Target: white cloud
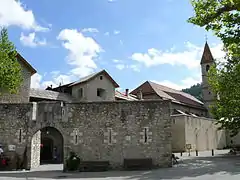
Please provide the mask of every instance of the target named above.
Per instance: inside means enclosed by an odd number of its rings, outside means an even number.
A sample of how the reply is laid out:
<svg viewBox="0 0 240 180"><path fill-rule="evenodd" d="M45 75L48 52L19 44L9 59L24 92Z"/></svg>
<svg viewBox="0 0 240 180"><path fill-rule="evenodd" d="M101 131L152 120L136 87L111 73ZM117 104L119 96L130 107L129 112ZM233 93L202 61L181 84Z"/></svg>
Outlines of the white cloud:
<svg viewBox="0 0 240 180"><path fill-rule="evenodd" d="M109 36L110 34L110 32L105 32L104 34L105 36Z"/></svg>
<svg viewBox="0 0 240 180"><path fill-rule="evenodd" d="M115 59L111 60L115 63L117 63L121 62L121 60Z"/></svg>
<svg viewBox="0 0 240 180"><path fill-rule="evenodd" d="M159 81L153 80L151 81L154 82L155 82L155 83L163 85L177 90L180 90L191 87L193 85L201 82L201 79L200 78L196 78L188 77L180 81L180 83L175 83L168 80Z"/></svg>
<svg viewBox="0 0 240 180"><path fill-rule="evenodd" d="M140 72L140 69L138 65L127 65L120 63L119 63L115 65L116 68L120 70L127 69L131 69L136 72Z"/></svg>
<svg viewBox="0 0 240 180"><path fill-rule="evenodd" d="M127 67L133 70L133 71L140 72L140 66L138 65L130 65Z"/></svg>
<svg viewBox="0 0 240 180"><path fill-rule="evenodd" d="M54 84L58 84L59 86L60 82L62 84L67 84L73 81L73 77L74 79L73 75L69 75L59 74L57 76L53 76L53 80Z"/></svg>
<svg viewBox="0 0 240 180"><path fill-rule="evenodd" d="M69 51L69 53L67 57L68 62L67 63L75 67L71 70L71 73L75 75L80 77L85 76L93 72L97 67L95 60L98 56L98 55L102 50L100 46L93 38L84 36L82 33L77 31L78 30L70 29L65 29L60 32L58 37L57 38L57 39L63 41L62 46L65 48Z"/></svg>
<svg viewBox="0 0 240 180"><path fill-rule="evenodd" d="M33 47L39 46L43 46L47 45L46 39L40 40L37 38L35 33L34 32L32 33L27 34L29 35L25 35L22 33L21 32L20 41L24 46Z"/></svg>
<svg viewBox="0 0 240 180"><path fill-rule="evenodd" d="M43 81L41 84L40 88L42 89L46 89L48 87L52 86L53 87L57 87L59 84L60 83L56 84L52 81Z"/></svg>
<svg viewBox="0 0 240 180"><path fill-rule="evenodd" d="M37 73L35 74L31 77L31 88L41 88L41 84L40 84L42 79L42 75L41 75Z"/></svg>
<svg viewBox="0 0 240 180"><path fill-rule="evenodd" d="M114 30L114 32L113 32L115 35L120 34L120 31L118 30Z"/></svg>
<svg viewBox="0 0 240 180"><path fill-rule="evenodd" d="M43 75L37 73L32 76L31 79L31 88L35 88L46 89L48 86L53 85L51 86L56 87L60 85L61 84L67 84L74 81L73 80L76 78L72 75L70 74L60 74L60 72L58 71L52 71L50 74L52 75L51 80L44 80L44 76L41 76Z"/></svg>
<svg viewBox="0 0 240 180"><path fill-rule="evenodd" d="M48 86L52 85L54 87L58 86L61 84L67 84L81 77L88 75L94 71L97 67L97 66L94 59L98 57L98 55L102 50L100 46L93 38L89 37L85 37L82 33L75 30L67 29L63 29L59 34L57 38L57 39L62 41L63 43L62 42L63 47L67 49L69 53L67 57L67 63L73 66L73 67L68 74L60 74L60 71L54 71L50 72L51 77L50 81L49 79L42 78L44 77L39 74L35 75L32 78L32 83L31 87L39 88L43 88L44 89Z"/></svg>
<svg viewBox="0 0 240 180"><path fill-rule="evenodd" d="M121 40L119 41L122 46L124 44L123 40Z"/></svg>
<svg viewBox="0 0 240 180"><path fill-rule="evenodd" d="M163 64L169 64L173 66L177 65L180 66L184 66L188 68L189 69L194 69L199 67L202 53L203 53L203 47L200 47L193 44L189 42L188 41L185 45L186 50L177 52L175 52L175 49L171 49L170 51L166 51L158 50L154 48L148 49L147 53L136 53L132 54L131 59L135 61L139 62L143 64L147 67L155 66ZM215 58L219 58L223 56L224 54L222 50L222 44L218 44L210 48L214 57Z"/></svg>
<svg viewBox="0 0 240 180"><path fill-rule="evenodd" d="M116 67L117 69L122 70L126 67L125 66L124 64L117 64Z"/></svg>
<svg viewBox="0 0 240 180"><path fill-rule="evenodd" d="M39 25L36 21L35 17L32 11L31 10L27 10L20 1L12 0L0 0L0 26L7 26L5 27L12 26L18 26L24 29L32 29L36 31L47 31L50 29Z"/></svg>
<svg viewBox="0 0 240 180"><path fill-rule="evenodd" d="M82 29L82 32L86 32L97 33L99 32L98 29L94 28L86 28Z"/></svg>

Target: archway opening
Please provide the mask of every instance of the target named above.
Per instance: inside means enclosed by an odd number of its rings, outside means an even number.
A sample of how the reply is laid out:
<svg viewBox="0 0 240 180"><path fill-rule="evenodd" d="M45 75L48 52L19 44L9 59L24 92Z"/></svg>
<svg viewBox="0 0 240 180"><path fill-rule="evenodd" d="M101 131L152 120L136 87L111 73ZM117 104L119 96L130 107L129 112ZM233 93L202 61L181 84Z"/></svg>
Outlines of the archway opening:
<svg viewBox="0 0 240 180"><path fill-rule="evenodd" d="M35 168L42 164L62 164L64 155L63 148L64 144L62 135L56 128L52 127L44 127L36 132L32 137L31 146L31 159L30 164L31 162L31 168Z"/></svg>
<svg viewBox="0 0 240 180"><path fill-rule="evenodd" d="M54 159L53 154L53 149L54 143L52 139L47 137L43 137L45 138L41 138L41 143L40 158L41 163L48 162L48 161L52 161Z"/></svg>
<svg viewBox="0 0 240 180"><path fill-rule="evenodd" d="M40 163L43 164L61 164L63 161L63 137L61 133L55 128L51 127L46 127L42 129L41 128L41 133L40 158Z"/></svg>

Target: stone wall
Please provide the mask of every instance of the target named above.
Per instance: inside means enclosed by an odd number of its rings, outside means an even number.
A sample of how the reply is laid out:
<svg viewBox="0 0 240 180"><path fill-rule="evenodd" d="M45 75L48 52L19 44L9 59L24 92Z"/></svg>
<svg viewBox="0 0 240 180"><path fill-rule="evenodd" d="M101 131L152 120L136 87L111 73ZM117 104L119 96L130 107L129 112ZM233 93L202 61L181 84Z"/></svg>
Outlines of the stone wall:
<svg viewBox="0 0 240 180"><path fill-rule="evenodd" d="M33 104L0 104L0 127L1 125L0 140L5 144L13 144L17 145L17 149L23 149L27 146L28 159L28 166L36 167L39 161L39 156L33 154L34 148L33 142L39 143L39 134L35 134L44 127L54 127L62 134L64 142L64 160L68 157L70 151L74 151L80 156L82 160L87 160L110 161L112 168L122 168L124 158L152 158L155 166L160 167L166 167L171 166L171 134L170 101L145 101L127 102L116 101L114 102L74 103L70 103L64 104L59 102L43 103L37 103L36 115L32 115ZM20 143L18 142L20 129L22 138Z"/></svg>
<svg viewBox="0 0 240 180"><path fill-rule="evenodd" d="M178 152L185 151L186 138L185 135L185 122L183 116L177 116L173 115L172 118L172 149L173 152Z"/></svg>
<svg viewBox="0 0 240 180"><path fill-rule="evenodd" d="M221 130L217 130L219 126L215 124L215 120L203 117L197 117L182 115L176 115L171 118L173 118L173 140L172 144L174 151L185 151L186 149L186 144L191 144L192 148L193 151L198 150L198 151L202 151L214 149L221 149L225 147L226 147L226 136L225 131ZM178 129L176 130L174 132L174 129ZM179 142L183 142L184 143L179 143Z"/></svg>
<svg viewBox="0 0 240 180"><path fill-rule="evenodd" d="M31 84L31 72L21 63L20 63L22 70L22 75L23 81L18 93L16 94L1 94L0 97L0 103L25 103L29 102L30 82Z"/></svg>
<svg viewBox="0 0 240 180"><path fill-rule="evenodd" d="M72 147L72 150L76 151L83 160L99 160L110 161L112 167L121 167L123 163L123 158L152 158L155 166L167 166L170 164L171 146L171 128L169 104L169 101L143 101L141 102L119 102L83 104L68 104L69 124L70 125L69 129L74 130L74 132L69 132L68 141L65 141L66 145ZM144 142L144 128L146 128L148 138L147 142ZM74 137L75 133L80 137L76 143ZM111 130L112 137L110 138L110 132Z"/></svg>
<svg viewBox="0 0 240 180"><path fill-rule="evenodd" d="M31 168L35 168L39 166L40 164L40 152L41 136L41 132L40 130L32 136L31 145Z"/></svg>
<svg viewBox="0 0 240 180"><path fill-rule="evenodd" d="M0 142L3 146L5 152L8 151L8 145L15 145L16 149L16 153L20 155L20 157L23 157L24 152L25 148L28 149L27 154L28 157L32 157L30 152L31 146L29 143L31 141L28 137L30 121L32 116L32 104L0 104Z"/></svg>

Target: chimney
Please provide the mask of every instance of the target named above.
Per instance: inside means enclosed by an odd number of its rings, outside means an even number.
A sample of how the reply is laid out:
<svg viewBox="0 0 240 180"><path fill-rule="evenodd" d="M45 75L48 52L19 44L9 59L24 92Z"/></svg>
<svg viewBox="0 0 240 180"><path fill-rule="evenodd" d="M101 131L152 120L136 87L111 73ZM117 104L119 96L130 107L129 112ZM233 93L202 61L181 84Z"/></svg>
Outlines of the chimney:
<svg viewBox="0 0 240 180"><path fill-rule="evenodd" d="M125 95L128 96L129 94L129 89L126 89L125 91Z"/></svg>
<svg viewBox="0 0 240 180"><path fill-rule="evenodd" d="M138 93L138 98L139 100L143 100L142 90L140 89Z"/></svg>

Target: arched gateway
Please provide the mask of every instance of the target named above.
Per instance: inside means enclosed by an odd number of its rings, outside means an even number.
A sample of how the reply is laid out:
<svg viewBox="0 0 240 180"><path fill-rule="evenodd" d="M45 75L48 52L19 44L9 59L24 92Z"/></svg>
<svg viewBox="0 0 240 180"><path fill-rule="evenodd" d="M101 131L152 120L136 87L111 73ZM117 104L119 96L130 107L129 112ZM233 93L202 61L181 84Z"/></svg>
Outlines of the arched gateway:
<svg viewBox="0 0 240 180"><path fill-rule="evenodd" d="M23 104L0 104L0 123L1 127L0 138L0 142L4 147L6 151L15 151L19 156L24 157L24 167L28 169L36 168L42 163L59 163L63 162L65 171L67 168L67 159L72 152L76 153L80 158L83 169L96 165L98 168L99 164L108 166L112 169L121 169L133 159L143 166L142 160L149 162L148 166L161 167L166 167L171 166L171 132L170 101L150 101L128 102L113 102L65 103L57 102L47 102Z"/></svg>
<svg viewBox="0 0 240 180"><path fill-rule="evenodd" d="M40 129L32 136L31 145L31 167L36 167L40 164L58 164L63 163L63 147L64 143L62 134L59 130L54 127L52 127L48 126Z"/></svg>

